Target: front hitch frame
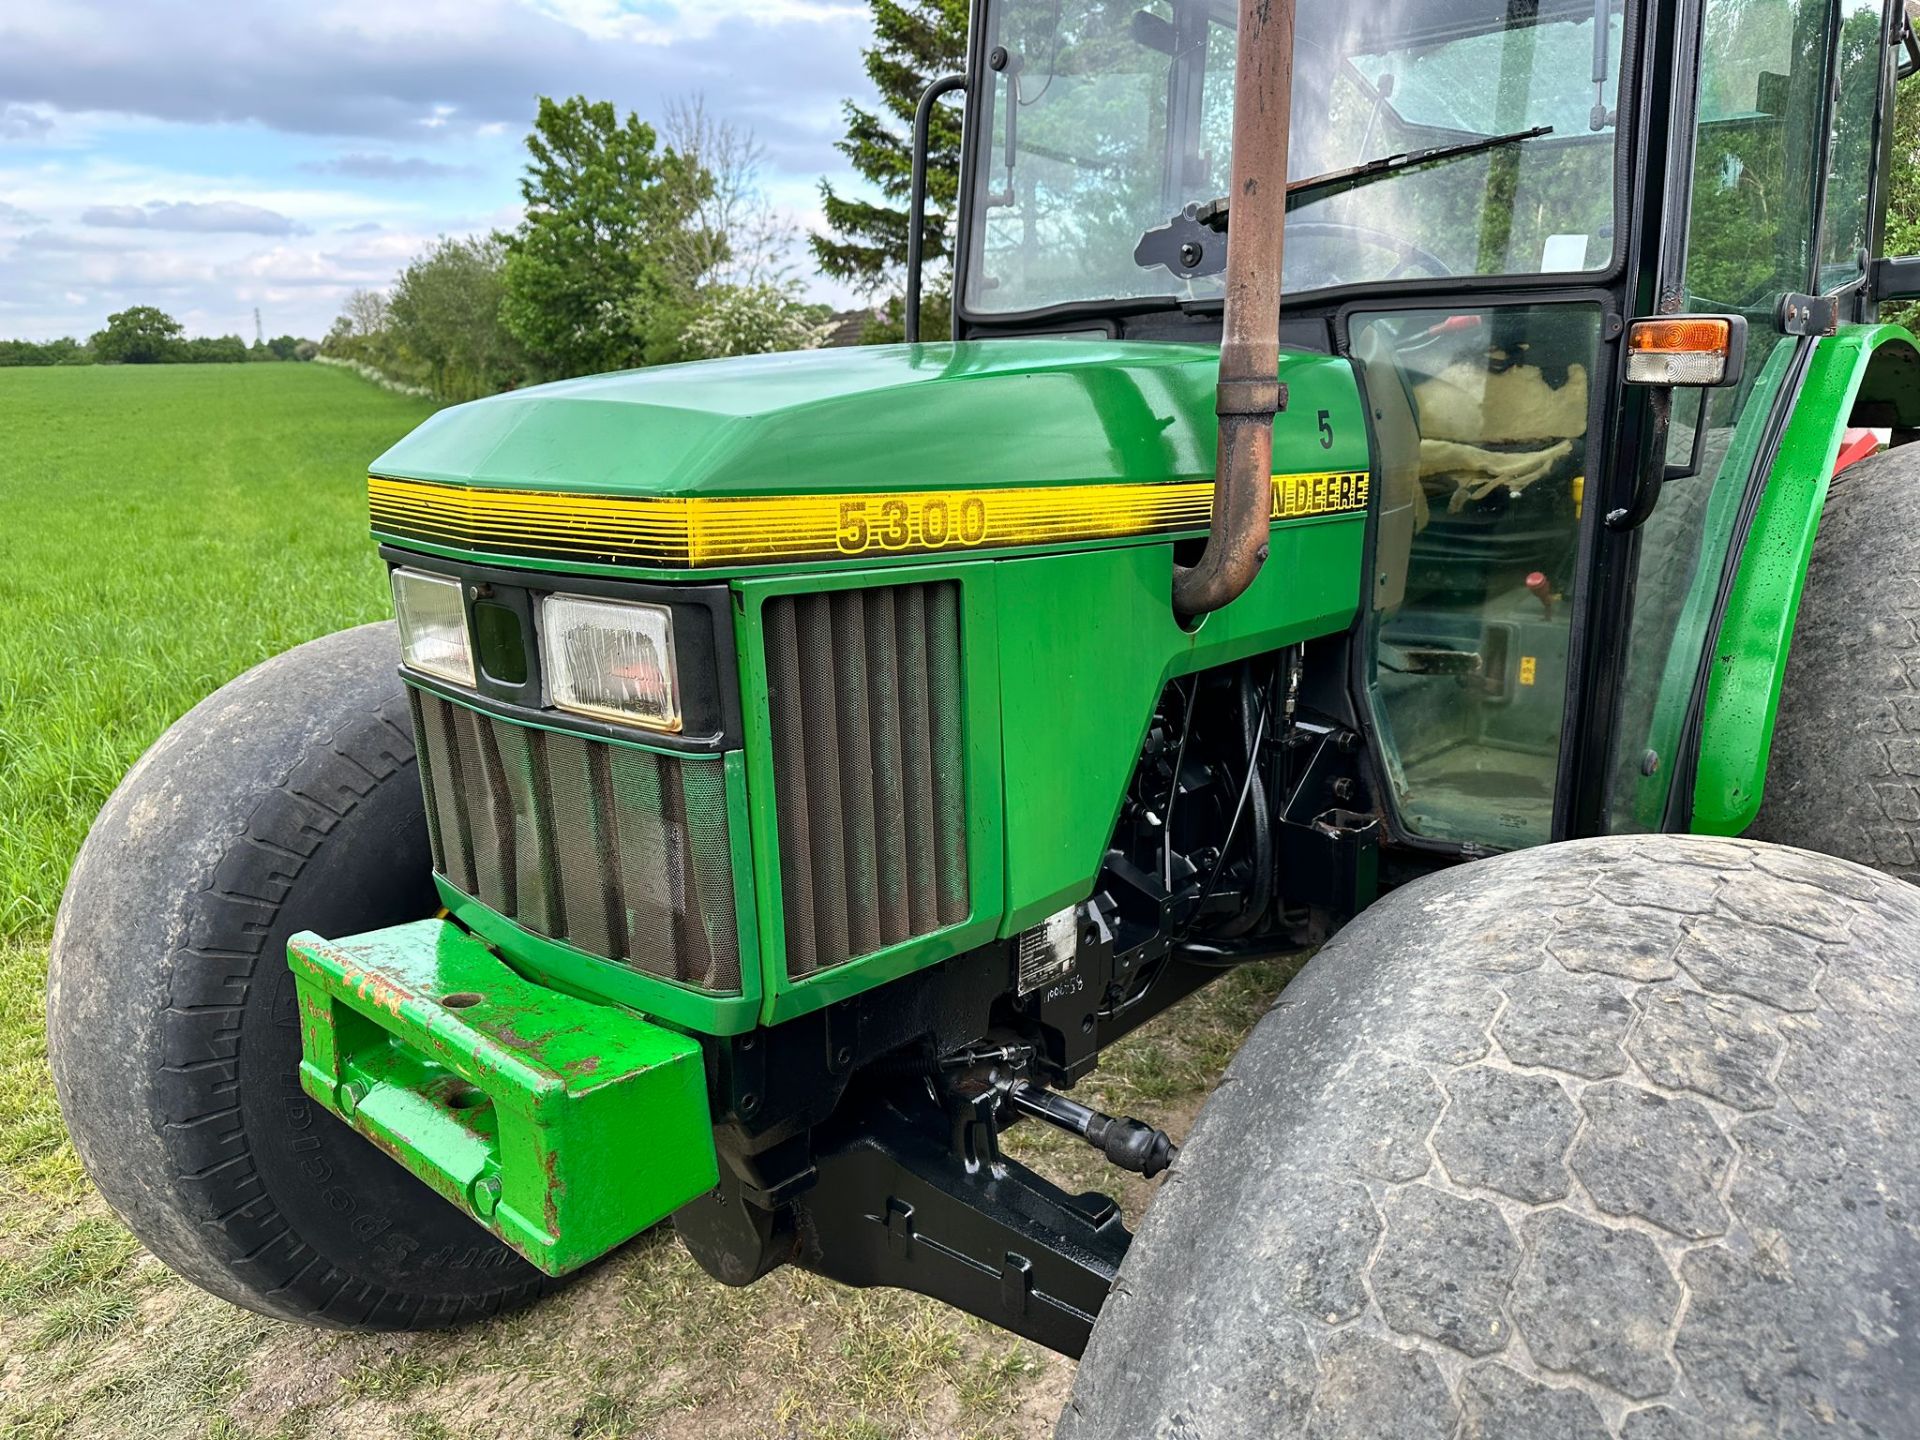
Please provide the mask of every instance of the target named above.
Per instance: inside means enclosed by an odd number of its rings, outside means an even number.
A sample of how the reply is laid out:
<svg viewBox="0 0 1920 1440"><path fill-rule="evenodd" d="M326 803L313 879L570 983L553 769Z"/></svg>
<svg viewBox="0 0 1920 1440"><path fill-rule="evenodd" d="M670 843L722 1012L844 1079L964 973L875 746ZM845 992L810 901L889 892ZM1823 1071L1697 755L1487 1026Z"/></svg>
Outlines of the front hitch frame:
<svg viewBox="0 0 1920 1440"><path fill-rule="evenodd" d="M718 1176L701 1049L694 1040L627 1012L530 983L452 921L426 920L337 941L302 932L290 942L303 1049L298 1078L305 1093L545 1273L559 1276L591 1262L714 1186Z"/></svg>
<svg viewBox="0 0 1920 1440"><path fill-rule="evenodd" d="M1001 1153L998 1142L999 1090L985 1083L953 1092L941 1106L927 1086L905 1086L852 1100L815 1144L816 1182L795 1201L796 1264L846 1285L899 1287L931 1296L1072 1358L1082 1354L1132 1238L1114 1201L1094 1191L1075 1197Z"/></svg>

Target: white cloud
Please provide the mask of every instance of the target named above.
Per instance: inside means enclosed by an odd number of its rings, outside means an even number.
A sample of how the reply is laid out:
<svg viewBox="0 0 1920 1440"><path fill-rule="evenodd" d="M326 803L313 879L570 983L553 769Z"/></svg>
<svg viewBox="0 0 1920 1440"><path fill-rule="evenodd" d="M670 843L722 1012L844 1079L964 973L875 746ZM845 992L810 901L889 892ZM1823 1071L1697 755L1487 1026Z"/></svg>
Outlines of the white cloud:
<svg viewBox="0 0 1920 1440"><path fill-rule="evenodd" d="M840 98L869 92L859 53L869 34L866 0L354 0L318 0L301 8L237 0L197 0L193 7L106 0L0 0L0 334L86 334L126 304L160 303L198 333L250 332L254 304L274 332L322 334L348 290L388 285L401 265L439 237L509 228L517 221L518 137L529 125L537 95L587 94L658 119L669 100L704 91L712 111L759 135L772 203L804 226L817 226L817 176L846 174L832 142L840 136ZM821 298L843 301L839 287L819 282ZM798 274L812 270L803 246L794 253Z"/></svg>
<svg viewBox="0 0 1920 1440"><path fill-rule="evenodd" d="M607 0L547 0L540 6L508 0L337 0L310 6L260 5L251 0L204 0L190 9L99 0L8 0L0 9L0 96L41 111L113 111L190 124L252 122L290 133L350 136L451 136L499 125L524 127L538 95L584 93L651 114L668 97L703 88L725 101L729 115L752 122L770 147L819 139L817 118L843 95L866 89L859 51L869 29L864 6L847 0L710 0L632 12Z"/></svg>
<svg viewBox="0 0 1920 1440"><path fill-rule="evenodd" d="M15 103L0 105L0 143L44 141L52 131L54 123L52 117L43 110Z"/></svg>
<svg viewBox="0 0 1920 1440"><path fill-rule="evenodd" d="M192 246L178 247L178 237L145 231L103 231L86 237L41 230L22 237L10 247L0 240L0 306L9 314L8 331L43 335L91 333L108 314L132 304L158 304L199 334L250 332L252 307L261 307L273 331L321 335L350 290L386 287L404 262L433 241L432 233L390 231L346 237L288 237L263 247L255 236L197 235Z"/></svg>
<svg viewBox="0 0 1920 1440"><path fill-rule="evenodd" d="M406 183L474 176L478 173L474 166L446 162L415 155L396 155L380 153L354 152L337 155L323 161L304 162L299 168L309 173L385 182Z"/></svg>
<svg viewBox="0 0 1920 1440"><path fill-rule="evenodd" d="M274 212L303 227L351 224L378 217L390 219L426 215L427 203L408 192L365 194L341 185L291 183L298 166L288 162L269 180L248 181L207 169L134 163L107 155L108 142L103 140L94 153L70 159L64 156L32 165L0 167L0 191L16 205L67 223L77 223L85 209L101 207L153 208L156 196L172 196L176 205L251 207Z"/></svg>
<svg viewBox="0 0 1920 1440"><path fill-rule="evenodd" d="M637 7L625 0L533 0L535 8L599 39L632 41L660 45L709 36L724 23L742 18L762 23L838 24L849 19L865 21L866 8L853 0L703 0L696 4L657 4Z"/></svg>
<svg viewBox="0 0 1920 1440"><path fill-rule="evenodd" d="M201 234L236 233L263 235L285 235L298 233L302 227L286 216L260 206L232 201L200 202L153 202L143 206L127 205L104 205L87 207L80 216L80 223L94 228L147 229Z"/></svg>

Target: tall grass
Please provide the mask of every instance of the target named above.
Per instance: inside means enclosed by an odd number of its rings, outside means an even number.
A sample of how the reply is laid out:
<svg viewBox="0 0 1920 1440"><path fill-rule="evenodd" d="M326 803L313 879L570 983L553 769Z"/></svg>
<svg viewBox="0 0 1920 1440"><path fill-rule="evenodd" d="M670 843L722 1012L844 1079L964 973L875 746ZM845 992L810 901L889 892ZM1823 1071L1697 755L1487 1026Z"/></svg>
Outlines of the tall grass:
<svg viewBox="0 0 1920 1440"><path fill-rule="evenodd" d="M432 411L422 401L389 395L340 370L311 366L205 366L11 370L0 372L0 938L44 931L85 826L129 765L175 717L238 672L297 642L386 613L380 566L365 531L364 480L366 463Z"/></svg>
<svg viewBox="0 0 1920 1440"><path fill-rule="evenodd" d="M47 1081L42 1023L46 936L69 868L91 819L129 766L175 718L229 678L290 645L386 613L381 568L365 530L365 465L431 411L430 405L389 395L344 372L307 365L0 369L0 1210L10 1192L77 1195L82 1182Z"/></svg>

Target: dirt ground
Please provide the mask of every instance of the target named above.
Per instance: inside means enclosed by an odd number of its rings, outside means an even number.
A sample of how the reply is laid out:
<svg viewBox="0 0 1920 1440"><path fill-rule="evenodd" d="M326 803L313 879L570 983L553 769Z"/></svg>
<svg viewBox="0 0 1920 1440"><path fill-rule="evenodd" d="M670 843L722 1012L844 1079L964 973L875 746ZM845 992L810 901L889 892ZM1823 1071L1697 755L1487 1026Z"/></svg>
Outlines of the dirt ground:
<svg viewBox="0 0 1920 1440"><path fill-rule="evenodd" d="M0 1438L54 1437L257 1440L352 1436L357 1440L626 1437L666 1440L915 1440L938 1437L1020 1440L1048 1435L1072 1382L1073 1363L916 1295L850 1290L799 1272L781 1270L750 1289L730 1290L706 1278L664 1228L638 1239L560 1294L523 1313L453 1334L363 1336L311 1331L252 1316L190 1288L144 1252L77 1177L63 1201L50 1204L49 1177L78 1176L70 1154L39 1158L31 1189L0 1165ZM1078 1093L1094 1105L1141 1116L1183 1137L1226 1061L1285 978L1265 965L1238 972L1122 1043ZM1136 1221L1157 1186L1122 1174L1069 1137L1024 1123L1008 1135L1008 1150L1070 1188L1107 1190Z"/></svg>

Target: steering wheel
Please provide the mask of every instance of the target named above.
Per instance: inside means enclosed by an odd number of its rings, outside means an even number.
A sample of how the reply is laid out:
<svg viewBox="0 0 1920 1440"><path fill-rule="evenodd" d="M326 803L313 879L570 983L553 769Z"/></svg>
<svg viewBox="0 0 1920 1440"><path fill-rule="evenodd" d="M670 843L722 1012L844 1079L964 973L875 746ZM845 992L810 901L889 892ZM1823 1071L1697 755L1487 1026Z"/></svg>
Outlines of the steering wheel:
<svg viewBox="0 0 1920 1440"><path fill-rule="evenodd" d="M1438 277L1450 276L1455 273L1447 263L1431 252L1404 238L1370 226L1334 221L1295 221L1290 219L1286 226L1287 239L1322 238L1363 244L1388 251L1397 256L1397 264L1384 276L1365 276L1368 281L1400 279L1416 264L1429 274ZM1315 288L1353 282L1351 277L1328 275L1301 288Z"/></svg>

